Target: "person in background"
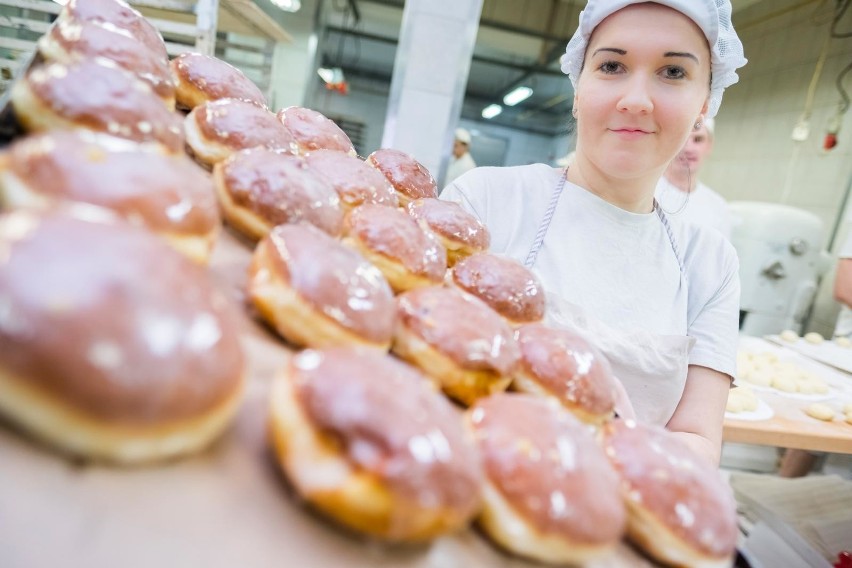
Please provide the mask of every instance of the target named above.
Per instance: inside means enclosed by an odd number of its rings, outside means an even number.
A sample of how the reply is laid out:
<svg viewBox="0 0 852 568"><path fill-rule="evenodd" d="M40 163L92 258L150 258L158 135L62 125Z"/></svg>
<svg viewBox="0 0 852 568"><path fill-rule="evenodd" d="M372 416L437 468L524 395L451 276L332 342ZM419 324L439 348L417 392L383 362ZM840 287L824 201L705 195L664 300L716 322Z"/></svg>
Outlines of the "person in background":
<svg viewBox="0 0 852 568"><path fill-rule="evenodd" d="M852 339L852 230L850 232L839 251L834 284L834 298L841 306L834 332L835 340L842 338ZM796 449L787 449L784 454L779 467L778 475L782 477L802 477L815 470L820 470L825 462L827 454Z"/></svg>
<svg viewBox="0 0 852 568"><path fill-rule="evenodd" d="M706 119L701 127L691 134L682 150L670 164L657 185L656 198L663 210L673 217L691 223L708 226L717 230L730 241L731 235L731 219L727 204L723 197L699 181L699 172L712 151L714 139L714 119Z"/></svg>
<svg viewBox="0 0 852 568"><path fill-rule="evenodd" d="M852 229L849 234L839 252L834 285L834 299L842 305L835 327L834 336L852 339Z"/></svg>
<svg viewBox="0 0 852 568"><path fill-rule="evenodd" d="M446 177L446 183L449 183L477 166L469 152L471 141L471 134L465 129L461 128L457 128L454 133L453 158L449 166Z"/></svg>
<svg viewBox="0 0 852 568"><path fill-rule="evenodd" d="M638 421L665 427L703 458L718 464L725 406L736 367L740 292L737 255L732 245L717 232L685 223L671 223L653 198L658 180L692 134L701 130L706 118L716 115L724 89L737 81L736 69L747 63L730 18L731 0L658 0L654 2L623 0L589 0L580 16L579 27L566 48L561 67L574 84L573 113L577 121L576 155L566 169L540 164L512 167L478 167L447 185L440 197L457 202L481 220L491 232L491 251L520 261L537 275L548 298L548 324L581 332L605 354L628 396Z"/></svg>

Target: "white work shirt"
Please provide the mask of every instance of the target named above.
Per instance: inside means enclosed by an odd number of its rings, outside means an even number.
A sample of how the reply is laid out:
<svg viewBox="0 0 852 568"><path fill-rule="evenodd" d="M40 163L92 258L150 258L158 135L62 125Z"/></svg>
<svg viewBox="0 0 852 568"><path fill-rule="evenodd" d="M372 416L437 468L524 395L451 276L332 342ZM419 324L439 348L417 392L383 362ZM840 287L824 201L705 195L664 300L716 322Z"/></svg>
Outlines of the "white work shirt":
<svg viewBox="0 0 852 568"><path fill-rule="evenodd" d="M852 310L849 306L841 305L841 309L835 327L834 335L838 337L843 336L847 337L852 336ZM850 233L840 250L838 255L838 259L852 259L852 231Z"/></svg>
<svg viewBox="0 0 852 568"><path fill-rule="evenodd" d="M664 225L657 213L637 214L620 209L579 186L566 182L545 240L533 269L546 291L579 306L611 328L626 332L643 331L664 335L690 336L696 340L688 356L688 364L707 367L735 377L739 308L738 260L733 247L715 231L674 221L670 223L674 245L679 251L688 285L682 286L679 262ZM491 233L491 252L509 256L524 263L562 171L543 164L505 168L479 167L448 186L441 195L442 199L457 201L486 225ZM628 392L639 416L643 413L629 388ZM683 391L670 394L678 400L666 402L676 404Z"/></svg>
<svg viewBox="0 0 852 568"><path fill-rule="evenodd" d="M449 165L446 177L446 183L449 183L471 170L477 167L475 162L469 152L465 152L460 158L454 158Z"/></svg>
<svg viewBox="0 0 852 568"><path fill-rule="evenodd" d="M732 225L731 216L727 203L724 198L701 182L697 183L695 190L688 193L680 190L663 176L658 183L655 194L657 201L670 219L678 219L683 222L707 226L719 231L726 239L731 240Z"/></svg>

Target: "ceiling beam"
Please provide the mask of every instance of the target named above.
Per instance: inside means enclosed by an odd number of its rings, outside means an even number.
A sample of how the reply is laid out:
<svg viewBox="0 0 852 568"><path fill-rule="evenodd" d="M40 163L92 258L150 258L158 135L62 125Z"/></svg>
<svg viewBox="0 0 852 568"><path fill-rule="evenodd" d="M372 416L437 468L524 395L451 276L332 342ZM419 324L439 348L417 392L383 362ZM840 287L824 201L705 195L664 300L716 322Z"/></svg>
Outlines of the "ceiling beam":
<svg viewBox="0 0 852 568"><path fill-rule="evenodd" d="M560 42L566 45L570 38L568 38L543 31L522 27L503 21L486 18L481 18L479 24L482 27L487 27L507 32L536 38L544 40ZM404 0L359 0L359 2L379 5L393 7L400 9L404 9Z"/></svg>
<svg viewBox="0 0 852 568"><path fill-rule="evenodd" d="M551 69L545 66L535 64L527 65L506 61L500 59L474 55L471 60L479 63L492 65L524 72L531 72L535 74L563 77L561 71ZM330 32L391 45L398 45L398 38L365 32L363 31L328 25L325 29Z"/></svg>

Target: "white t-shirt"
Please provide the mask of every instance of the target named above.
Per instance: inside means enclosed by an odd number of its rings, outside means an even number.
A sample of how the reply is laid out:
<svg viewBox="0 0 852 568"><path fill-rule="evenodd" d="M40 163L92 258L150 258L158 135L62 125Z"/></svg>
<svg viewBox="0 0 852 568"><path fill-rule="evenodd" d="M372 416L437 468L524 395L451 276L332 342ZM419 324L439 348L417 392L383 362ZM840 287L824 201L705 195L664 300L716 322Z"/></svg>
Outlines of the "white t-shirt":
<svg viewBox="0 0 852 568"><path fill-rule="evenodd" d="M657 201L670 219L678 219L684 222L712 227L720 232L726 239L731 240L732 225L730 212L726 201L718 194L700 181L696 186L695 190L689 193L682 191L663 177L658 183L655 194Z"/></svg>
<svg viewBox="0 0 852 568"><path fill-rule="evenodd" d="M848 336L852 335L852 309L845 305L842 305L836 324L834 334L836 336ZM852 233L851 231L840 250L838 255L838 259L852 259Z"/></svg>
<svg viewBox="0 0 852 568"><path fill-rule="evenodd" d="M580 306L610 327L626 331L641 330L664 335L687 335L697 340L689 355L689 364L704 366L735 377L740 295L737 257L734 249L720 234L694 225L670 221L674 244L680 254L688 282L688 292L681 286L679 262L664 225L657 213L637 214L621 209L567 181L533 270L546 290ZM542 164L505 168L479 167L449 185L441 195L442 199L457 201L486 225L491 233L491 251L524 262L561 175L561 170ZM674 308L687 305L686 313Z"/></svg>
<svg viewBox="0 0 852 568"><path fill-rule="evenodd" d="M449 183L476 167L476 164L468 151L459 158L453 158L448 168L446 179L446 183Z"/></svg>

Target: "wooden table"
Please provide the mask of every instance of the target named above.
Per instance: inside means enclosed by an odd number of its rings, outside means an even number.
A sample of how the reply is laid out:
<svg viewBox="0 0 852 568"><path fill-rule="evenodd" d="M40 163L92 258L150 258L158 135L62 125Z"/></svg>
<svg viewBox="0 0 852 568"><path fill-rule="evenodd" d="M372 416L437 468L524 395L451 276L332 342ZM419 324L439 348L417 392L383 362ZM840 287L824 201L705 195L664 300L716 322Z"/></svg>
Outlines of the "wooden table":
<svg viewBox="0 0 852 568"><path fill-rule="evenodd" d="M843 413L838 412L832 422L826 422L812 418L804 413L803 409L814 402L805 400L790 398L780 394L762 390L754 392L773 409L774 415L771 419L760 421L748 421L726 418L723 436L724 441L817 451L852 454L852 425L844 421ZM852 376L812 361L804 362L802 355L756 338L747 338L750 350L763 345L767 351L779 350L795 361L801 361L806 364L808 369L818 371L829 383L838 388L833 398L824 402L837 410L845 403L852 402Z"/></svg>
<svg viewBox="0 0 852 568"><path fill-rule="evenodd" d="M339 530L304 507L288 487L270 455L266 441L267 396L269 383L290 352L261 326L244 317L245 343L251 366L247 395L235 425L220 441L203 454L170 463L141 468L126 469L71 462L6 427L0 427L0 564L4 568L33 568L65 566L92 568L181 567L322 568L465 568L494 567L517 568L538 566L500 552L473 529L417 547L394 547L366 541ZM240 302L249 255L248 249L226 233L219 244L211 269L219 282ZM597 567L654 566L623 542L610 556L588 565Z"/></svg>

